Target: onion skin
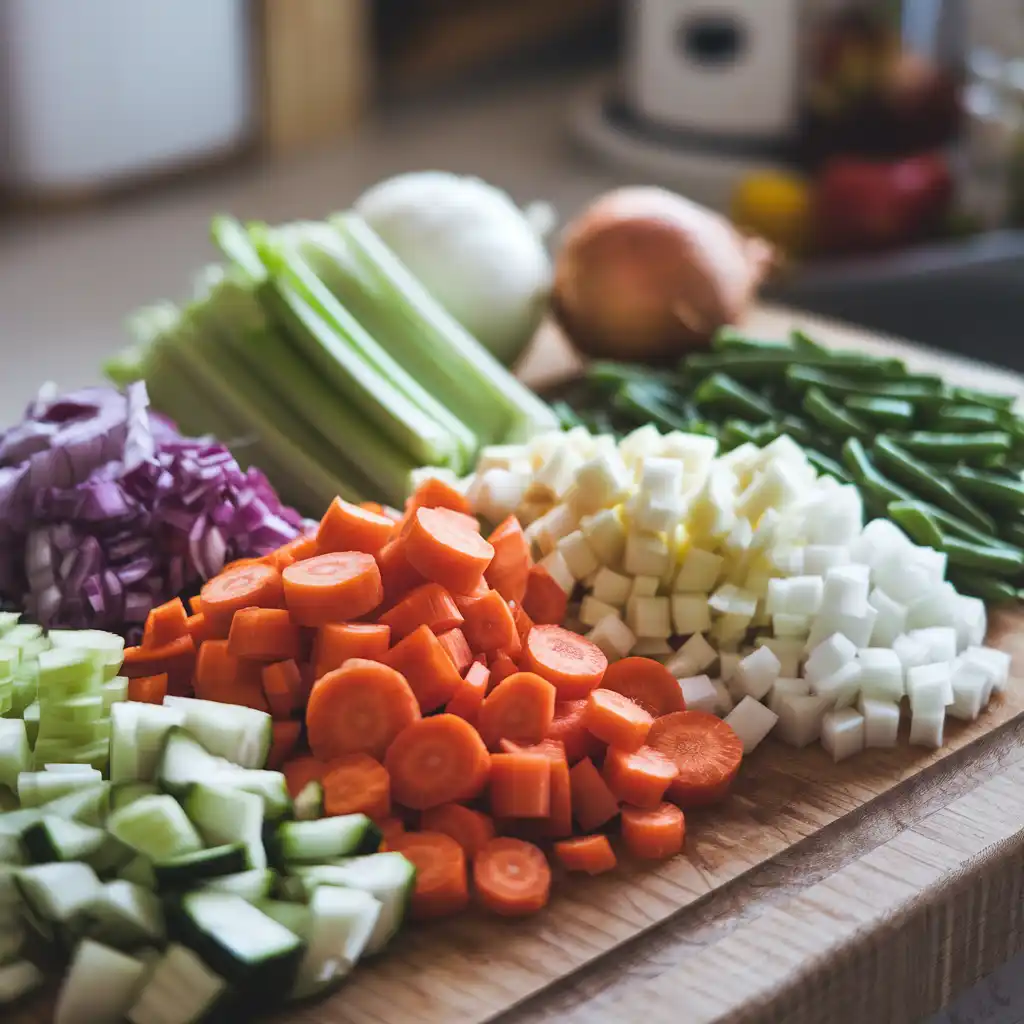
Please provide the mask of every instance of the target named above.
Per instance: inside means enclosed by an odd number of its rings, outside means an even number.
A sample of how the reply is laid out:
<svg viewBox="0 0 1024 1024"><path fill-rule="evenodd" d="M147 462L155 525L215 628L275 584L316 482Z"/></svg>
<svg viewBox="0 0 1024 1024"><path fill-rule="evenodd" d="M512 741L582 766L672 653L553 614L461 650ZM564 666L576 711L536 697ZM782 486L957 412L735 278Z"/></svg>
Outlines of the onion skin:
<svg viewBox="0 0 1024 1024"><path fill-rule="evenodd" d="M556 263L552 310L560 326L582 352L592 357L655 362L707 344L718 328L741 320L775 261L774 249L762 239L744 237L727 219L674 193L651 186L619 189L601 196L568 226Z"/></svg>

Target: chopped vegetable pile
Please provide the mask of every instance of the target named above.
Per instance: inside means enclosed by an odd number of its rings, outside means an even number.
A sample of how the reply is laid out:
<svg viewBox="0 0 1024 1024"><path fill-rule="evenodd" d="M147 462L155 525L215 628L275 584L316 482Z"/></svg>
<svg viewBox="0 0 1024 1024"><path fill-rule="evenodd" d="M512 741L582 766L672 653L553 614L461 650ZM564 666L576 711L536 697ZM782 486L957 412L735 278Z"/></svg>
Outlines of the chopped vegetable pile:
<svg viewBox="0 0 1024 1024"><path fill-rule="evenodd" d="M46 388L28 409L23 420L0 435L0 597L42 625L137 633L152 607L222 569L227 559L270 551L298 534L302 519L281 504L266 478L256 468L243 472L226 448L209 440L184 438L165 419L149 412L145 386L137 382L123 395L109 388L90 388L59 397Z"/></svg>

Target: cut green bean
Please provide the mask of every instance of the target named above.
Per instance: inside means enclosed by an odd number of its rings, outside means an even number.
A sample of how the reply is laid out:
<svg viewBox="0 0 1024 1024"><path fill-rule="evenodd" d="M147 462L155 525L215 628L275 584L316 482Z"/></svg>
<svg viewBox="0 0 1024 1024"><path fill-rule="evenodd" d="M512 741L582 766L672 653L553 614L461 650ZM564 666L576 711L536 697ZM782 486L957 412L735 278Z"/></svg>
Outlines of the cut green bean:
<svg viewBox="0 0 1024 1024"><path fill-rule="evenodd" d="M790 385L799 390L816 386L832 398L844 398L854 395L866 395L904 400L917 404L933 404L944 400L941 383L928 376L909 377L890 381L858 381L836 374L824 372L815 368L793 365L787 370L786 378Z"/></svg>
<svg viewBox="0 0 1024 1024"><path fill-rule="evenodd" d="M917 501L894 501L887 506L888 517L900 527L917 544L939 550L943 549L943 534L937 522L925 504Z"/></svg>
<svg viewBox="0 0 1024 1024"><path fill-rule="evenodd" d="M738 350L692 354L685 362L686 370L699 376L721 371L738 380L783 379L789 367L797 365L825 371L834 371L861 380L886 380L905 375L905 368L899 360L878 358L853 352L807 353L784 350Z"/></svg>
<svg viewBox="0 0 1024 1024"><path fill-rule="evenodd" d="M701 382L692 396L695 403L701 409L719 409L734 413L742 418L754 420L779 418L773 406L753 391L722 373L714 373Z"/></svg>
<svg viewBox="0 0 1024 1024"><path fill-rule="evenodd" d="M954 571L950 575L950 580L961 594L977 597L991 605L997 605L1013 603L1020 599L1020 595L1014 586L1005 580L991 577L975 572Z"/></svg>
<svg viewBox="0 0 1024 1024"><path fill-rule="evenodd" d="M833 402L818 388L812 387L805 392L802 406L805 413L822 427L840 436L853 436L863 440L872 436L874 431L865 423L839 405Z"/></svg>
<svg viewBox="0 0 1024 1024"><path fill-rule="evenodd" d="M559 400L551 403L551 407L558 419L561 429L565 430L569 430L577 426L583 425L583 422L577 414L567 402Z"/></svg>
<svg viewBox="0 0 1024 1024"><path fill-rule="evenodd" d="M755 425L747 421L733 418L726 421L721 427L720 438L723 449L731 450L745 443L756 444L756 429Z"/></svg>
<svg viewBox="0 0 1024 1024"><path fill-rule="evenodd" d="M964 569L975 570L1005 578L1019 577L1024 569L1024 553L1019 550L1000 546L983 546L956 538L946 537L943 544L943 549L947 555L949 565Z"/></svg>
<svg viewBox="0 0 1024 1024"><path fill-rule="evenodd" d="M978 500L1011 507L1018 510L1024 510L1024 480L1011 476L978 470L964 466L958 466L949 471L949 478L965 494Z"/></svg>
<svg viewBox="0 0 1024 1024"><path fill-rule="evenodd" d="M847 439L842 448L842 458L854 481L858 483L865 493L870 495L885 509L889 503L896 501L914 501L914 495L884 476L874 465L860 441L852 437Z"/></svg>
<svg viewBox="0 0 1024 1024"><path fill-rule="evenodd" d="M1014 546L993 536L989 533L976 528L958 517L928 502L919 502L937 522L945 535L952 536L978 544L984 545Z"/></svg>
<svg viewBox="0 0 1024 1024"><path fill-rule="evenodd" d="M678 415L655 398L639 383L631 382L621 386L613 398L613 408L636 418L642 423L651 422L666 431L687 430L687 422L685 418Z"/></svg>
<svg viewBox="0 0 1024 1024"><path fill-rule="evenodd" d="M1012 446L1012 438L1008 433L991 431L975 433L951 433L927 431L917 431L899 437L899 443L906 451L925 460L938 463L955 462L965 459L993 455L1008 452Z"/></svg>
<svg viewBox="0 0 1024 1024"><path fill-rule="evenodd" d="M993 394L973 389L956 386L952 388L951 395L956 400L1000 410L1009 410L1013 408L1017 400L1016 396L1001 394Z"/></svg>
<svg viewBox="0 0 1024 1024"><path fill-rule="evenodd" d="M798 350L807 351L824 352L828 350L822 345L809 336L806 332L799 328L793 328L790 332L789 338L792 345Z"/></svg>
<svg viewBox="0 0 1024 1024"><path fill-rule="evenodd" d="M937 429L956 432L968 432L998 429L1003 426L1004 414L990 407L968 404L943 404L936 412L934 424Z"/></svg>
<svg viewBox="0 0 1024 1024"><path fill-rule="evenodd" d="M854 483L853 478L845 467L827 455L812 448L806 448L805 452L808 462L821 474L833 477L843 483Z"/></svg>
<svg viewBox="0 0 1024 1024"><path fill-rule="evenodd" d="M716 332L711 345L712 351L721 352L729 351L780 352L787 352L791 353L797 350L798 346L790 339L763 339L751 337L738 331L734 328L726 326Z"/></svg>
<svg viewBox="0 0 1024 1024"><path fill-rule="evenodd" d="M798 416L788 415L781 420L780 425L781 432L786 434L799 444L806 447L815 444L819 439L813 426Z"/></svg>
<svg viewBox="0 0 1024 1024"><path fill-rule="evenodd" d="M913 419L914 411L912 404L905 400L866 395L851 395L844 402L845 407L853 414L883 426L899 428L909 426Z"/></svg>

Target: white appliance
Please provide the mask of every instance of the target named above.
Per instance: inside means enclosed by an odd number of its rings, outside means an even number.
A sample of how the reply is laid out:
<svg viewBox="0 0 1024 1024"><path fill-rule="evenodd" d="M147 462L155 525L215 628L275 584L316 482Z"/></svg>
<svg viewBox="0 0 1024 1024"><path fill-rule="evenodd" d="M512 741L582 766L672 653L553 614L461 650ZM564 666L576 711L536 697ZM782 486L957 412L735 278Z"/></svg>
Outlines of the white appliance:
<svg viewBox="0 0 1024 1024"><path fill-rule="evenodd" d="M16 192L63 193L98 188L229 152L246 140L251 124L250 15L247 0L0 0L0 184Z"/></svg>

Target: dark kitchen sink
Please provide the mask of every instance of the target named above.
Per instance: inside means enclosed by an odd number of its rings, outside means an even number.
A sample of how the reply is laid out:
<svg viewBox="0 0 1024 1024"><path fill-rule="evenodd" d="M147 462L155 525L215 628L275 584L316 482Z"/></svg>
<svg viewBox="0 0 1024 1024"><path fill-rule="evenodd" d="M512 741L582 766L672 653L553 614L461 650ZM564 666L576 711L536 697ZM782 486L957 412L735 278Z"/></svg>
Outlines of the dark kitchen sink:
<svg viewBox="0 0 1024 1024"><path fill-rule="evenodd" d="M766 299L902 337L928 346L1024 372L1024 231L991 232L971 240L901 254L810 269L766 289Z"/></svg>

